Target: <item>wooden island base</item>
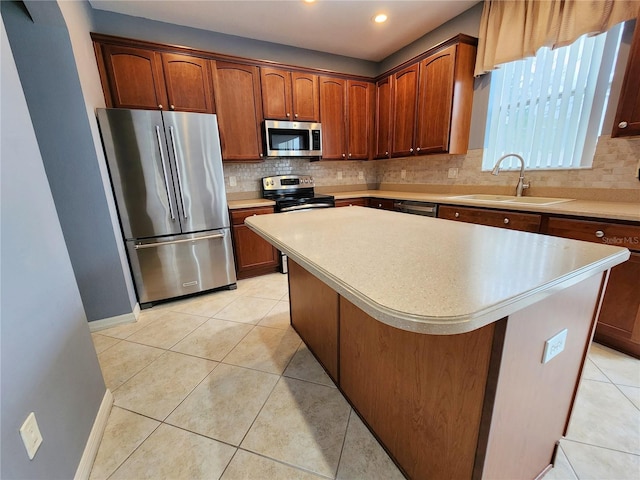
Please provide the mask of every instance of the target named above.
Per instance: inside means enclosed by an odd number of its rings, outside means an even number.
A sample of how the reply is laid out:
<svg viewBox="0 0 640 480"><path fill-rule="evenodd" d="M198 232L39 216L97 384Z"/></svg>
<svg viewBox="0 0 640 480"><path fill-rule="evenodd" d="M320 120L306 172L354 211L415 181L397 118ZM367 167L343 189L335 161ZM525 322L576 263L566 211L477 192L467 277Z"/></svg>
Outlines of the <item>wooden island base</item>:
<svg viewBox="0 0 640 480"><path fill-rule="evenodd" d="M452 335L432 335L415 333L389 326L373 318L289 258L289 278L291 323L354 408L409 479L455 478L534 479L545 473L553 462L557 443L566 431L593 330L607 273L593 276L495 322L467 333ZM541 363L545 341L567 328L568 332L564 350L545 364Z"/></svg>

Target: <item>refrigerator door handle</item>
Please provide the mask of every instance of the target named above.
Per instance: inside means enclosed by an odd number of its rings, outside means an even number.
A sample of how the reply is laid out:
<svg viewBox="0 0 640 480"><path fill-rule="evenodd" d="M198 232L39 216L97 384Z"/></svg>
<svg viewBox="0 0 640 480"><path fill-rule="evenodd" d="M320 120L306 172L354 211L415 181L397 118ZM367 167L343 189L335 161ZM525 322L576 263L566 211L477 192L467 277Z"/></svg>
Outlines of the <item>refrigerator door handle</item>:
<svg viewBox="0 0 640 480"><path fill-rule="evenodd" d="M164 242L149 243L143 244L137 244L133 247L137 250L139 249L159 247L174 244L199 241L204 240L222 238L226 235L223 233L217 233L219 234L214 234L200 237L176 240Z"/></svg>
<svg viewBox="0 0 640 480"><path fill-rule="evenodd" d="M167 194L167 199L168 199L171 217L172 220L175 220L175 217L173 208L173 204L169 187L168 179L165 162L164 154L162 146L162 142L161 137L160 128L157 124L155 127L156 131L156 136L158 144L160 155L163 174L165 186Z"/></svg>
<svg viewBox="0 0 640 480"><path fill-rule="evenodd" d="M177 153L174 134L174 127L169 125L169 130L171 141L173 151L176 165L176 169L178 184L178 188L180 193L180 197L182 205L183 214L185 219L188 219L187 213L185 207L184 195L183 191L181 178L180 171L179 159Z"/></svg>

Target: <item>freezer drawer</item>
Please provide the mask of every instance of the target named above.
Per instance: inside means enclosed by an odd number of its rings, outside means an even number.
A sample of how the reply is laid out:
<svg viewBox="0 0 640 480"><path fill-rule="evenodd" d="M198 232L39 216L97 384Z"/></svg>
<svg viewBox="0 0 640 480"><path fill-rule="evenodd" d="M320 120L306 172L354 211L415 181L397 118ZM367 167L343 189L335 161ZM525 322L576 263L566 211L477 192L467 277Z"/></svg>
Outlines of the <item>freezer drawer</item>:
<svg viewBox="0 0 640 480"><path fill-rule="evenodd" d="M229 228L195 234L180 235L140 241L127 241L127 249L140 304L186 295L236 283L231 236Z"/></svg>

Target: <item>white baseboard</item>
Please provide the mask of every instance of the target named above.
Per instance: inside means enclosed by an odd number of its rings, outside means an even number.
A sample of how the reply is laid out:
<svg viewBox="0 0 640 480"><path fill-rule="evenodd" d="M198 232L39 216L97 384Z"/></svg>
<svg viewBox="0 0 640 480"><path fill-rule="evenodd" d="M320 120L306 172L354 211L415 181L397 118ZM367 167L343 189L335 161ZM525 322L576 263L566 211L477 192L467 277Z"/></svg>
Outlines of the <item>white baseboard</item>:
<svg viewBox="0 0 640 480"><path fill-rule="evenodd" d="M112 393L107 388L92 428L75 475L74 480L87 480L89 478L94 461L105 430L114 400Z"/></svg>
<svg viewBox="0 0 640 480"><path fill-rule="evenodd" d="M107 318L99 320L88 322L89 327L91 333L109 328L117 325L136 322L140 314L140 308L139 303L136 303L133 312L125 314Z"/></svg>

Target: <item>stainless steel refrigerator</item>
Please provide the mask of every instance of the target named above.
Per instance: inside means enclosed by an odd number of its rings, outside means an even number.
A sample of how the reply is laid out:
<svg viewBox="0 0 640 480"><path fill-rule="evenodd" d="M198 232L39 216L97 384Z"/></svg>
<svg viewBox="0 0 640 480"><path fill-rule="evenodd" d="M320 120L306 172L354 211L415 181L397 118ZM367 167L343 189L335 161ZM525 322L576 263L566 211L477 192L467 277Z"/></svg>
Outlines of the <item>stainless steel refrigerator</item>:
<svg viewBox="0 0 640 480"><path fill-rule="evenodd" d="M225 191L217 117L207 114L118 109L98 109L97 114L123 234L140 304L143 308L157 301L226 286L234 289L236 280L229 219Z"/></svg>

